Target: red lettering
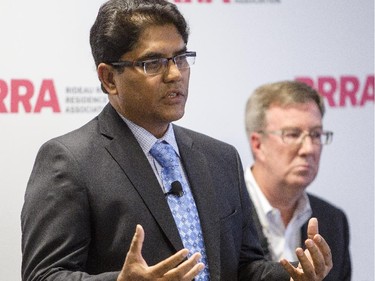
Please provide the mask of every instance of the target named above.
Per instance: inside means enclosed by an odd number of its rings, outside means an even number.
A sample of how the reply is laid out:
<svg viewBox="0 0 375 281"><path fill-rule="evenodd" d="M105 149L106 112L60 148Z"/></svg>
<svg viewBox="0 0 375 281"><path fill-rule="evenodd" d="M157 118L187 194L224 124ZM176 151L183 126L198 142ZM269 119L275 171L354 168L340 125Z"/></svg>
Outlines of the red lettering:
<svg viewBox="0 0 375 281"><path fill-rule="evenodd" d="M22 104L25 110L25 112L31 112L31 105L30 100L33 95L34 89L33 84L28 80L11 80L11 112L14 113L19 112L19 104Z"/></svg>
<svg viewBox="0 0 375 281"><path fill-rule="evenodd" d="M22 106L26 113L31 113L33 108L32 104L32 100L34 95L34 86L32 81L24 79L14 79L10 81L10 86L3 80L0 79L0 113L5 113L9 112L8 104L7 106L6 102L6 98L10 96L10 112L12 113L16 113L20 112ZM46 79L42 81L39 93L38 94L35 105L34 112L37 113L41 112L42 108L51 108L53 112L61 112L58 99L53 80Z"/></svg>
<svg viewBox="0 0 375 281"><path fill-rule="evenodd" d="M356 104L356 95L358 91L359 87L359 82L357 78L353 76L342 76L340 79L340 101L339 103L341 107L345 106L346 105L345 100L349 99L352 105L355 106Z"/></svg>
<svg viewBox="0 0 375 281"><path fill-rule="evenodd" d="M321 95L327 99L329 106L334 107L335 107L334 94L337 88L336 81L333 77L319 77L318 80L318 90Z"/></svg>
<svg viewBox="0 0 375 281"><path fill-rule="evenodd" d="M51 107L53 112L60 112L60 109L54 84L52 80L43 80L42 83L41 87L36 103L35 107L34 112L39 113L43 107Z"/></svg>
<svg viewBox="0 0 375 281"><path fill-rule="evenodd" d="M356 76L341 76L338 80L330 76L322 76L317 78L317 86L312 78L303 76L297 77L296 76L295 80L303 82L316 89L321 93L324 98L326 98L330 107L337 107L335 106L343 107L347 106L347 102L349 99L349 104L353 106L364 106L368 102L374 102L374 75L368 75L364 83L362 93L360 90L361 86L360 79ZM336 103L335 102L334 96L340 102Z"/></svg>
<svg viewBox="0 0 375 281"><path fill-rule="evenodd" d="M318 85L314 85L314 81L312 78L308 77L300 76L302 77L296 77L295 80L302 82L314 88L324 97L328 100L328 104L332 107L336 106L335 105L334 97L333 96L336 90L336 82L334 78L330 77L319 77L318 80Z"/></svg>
<svg viewBox="0 0 375 281"><path fill-rule="evenodd" d="M362 96L360 103L360 106L363 106L367 101L372 102L374 102L374 76L368 76L366 80Z"/></svg>
<svg viewBox="0 0 375 281"><path fill-rule="evenodd" d="M6 82L2 80L0 80L0 113L6 113L7 111L4 101L8 93L8 88Z"/></svg>
<svg viewBox="0 0 375 281"><path fill-rule="evenodd" d="M308 77L297 77L295 80L302 82L310 86L310 87L314 87L314 84L313 79L312 79Z"/></svg>

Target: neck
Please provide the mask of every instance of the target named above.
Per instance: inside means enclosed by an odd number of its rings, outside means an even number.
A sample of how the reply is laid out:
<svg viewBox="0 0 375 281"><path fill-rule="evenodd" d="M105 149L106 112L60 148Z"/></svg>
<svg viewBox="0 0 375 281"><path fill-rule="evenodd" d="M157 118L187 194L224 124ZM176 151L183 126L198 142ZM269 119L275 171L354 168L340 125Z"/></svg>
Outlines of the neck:
<svg viewBox="0 0 375 281"><path fill-rule="evenodd" d="M164 136L164 135L167 131L170 123L164 122L157 123L155 122L151 124L141 119L139 120L132 118L131 118L125 114L122 113L115 108L116 110L122 117L138 126L142 127L153 135L158 139Z"/></svg>
<svg viewBox="0 0 375 281"><path fill-rule="evenodd" d="M269 173L265 174L259 172L256 167L253 167L252 171L255 179L259 187L269 202L272 207L278 209L280 212L284 225L287 226L291 220L295 211L297 207L298 201L303 194L303 189L298 189L291 187L286 186L284 183L279 183L272 180Z"/></svg>

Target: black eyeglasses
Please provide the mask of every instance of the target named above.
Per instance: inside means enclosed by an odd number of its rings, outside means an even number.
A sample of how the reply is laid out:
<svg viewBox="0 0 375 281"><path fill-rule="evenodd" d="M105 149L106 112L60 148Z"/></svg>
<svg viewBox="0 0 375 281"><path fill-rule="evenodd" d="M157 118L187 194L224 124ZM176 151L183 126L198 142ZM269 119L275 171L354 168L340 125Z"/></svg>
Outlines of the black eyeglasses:
<svg viewBox="0 0 375 281"><path fill-rule="evenodd" d="M320 145L327 145L331 143L333 138L333 132L329 131L316 130L308 131L304 131L300 129L296 128L285 129L270 131L258 131L258 133L279 135L284 143L287 144L294 145L298 144L302 144L305 138L309 136L313 144Z"/></svg>
<svg viewBox="0 0 375 281"><path fill-rule="evenodd" d="M196 52L190 51L168 58L163 58L153 59L142 61L121 61L109 63L111 65L115 67L141 67L146 75L155 75L164 72L170 60L172 60L176 66L180 70L190 68L195 62Z"/></svg>

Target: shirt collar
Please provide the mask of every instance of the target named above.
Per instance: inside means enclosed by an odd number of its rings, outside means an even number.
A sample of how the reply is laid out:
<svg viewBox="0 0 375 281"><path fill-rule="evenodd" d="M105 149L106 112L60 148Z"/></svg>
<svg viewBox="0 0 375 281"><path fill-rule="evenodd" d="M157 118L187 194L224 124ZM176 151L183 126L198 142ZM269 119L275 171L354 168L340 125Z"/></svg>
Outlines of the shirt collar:
<svg viewBox="0 0 375 281"><path fill-rule="evenodd" d="M179 153L178 146L176 141L172 124L170 123L166 132L160 139L158 139L148 131L147 130L131 121L120 114L119 113L120 116L128 126L137 140L141 147L144 153L147 155L154 144L159 141L165 141L169 143L174 149L179 156Z"/></svg>
<svg viewBox="0 0 375 281"><path fill-rule="evenodd" d="M247 188L250 195L255 208L257 212L262 226L264 226L268 225L268 223L266 219L267 214L271 213L274 209L265 196L261 190L255 179L251 170L251 166L246 169L245 175L245 179Z"/></svg>
<svg viewBox="0 0 375 281"><path fill-rule="evenodd" d="M248 191L250 195L254 205L259 217L262 226L268 226L269 223L267 218L279 213L279 210L273 207L272 206L261 190L255 179L250 167L247 167L245 174L245 179ZM302 196L300 198L297 203L297 206L292 219L293 220L301 221L299 224L303 225L304 221L305 221L312 215L312 211L309 199L307 193L303 192Z"/></svg>

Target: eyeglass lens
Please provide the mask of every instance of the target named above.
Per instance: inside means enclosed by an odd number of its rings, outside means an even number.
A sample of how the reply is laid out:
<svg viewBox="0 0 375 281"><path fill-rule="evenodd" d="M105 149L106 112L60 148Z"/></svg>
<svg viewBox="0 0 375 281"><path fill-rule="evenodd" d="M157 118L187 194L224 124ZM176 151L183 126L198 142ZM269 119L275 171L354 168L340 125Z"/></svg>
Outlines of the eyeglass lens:
<svg viewBox="0 0 375 281"><path fill-rule="evenodd" d="M283 141L286 143L292 144L303 143L306 137L309 136L313 144L329 144L332 136L333 135L329 132L313 131L312 132L304 133L301 131L297 130L293 130L289 131L290 130L284 130L282 134Z"/></svg>
<svg viewBox="0 0 375 281"><path fill-rule="evenodd" d="M146 74L156 74L164 71L168 64L169 60L173 60L173 61L178 69L184 69L188 68L195 63L195 56L190 56L187 54L182 54L171 58L162 58L154 60L151 60L143 62L144 66L144 70Z"/></svg>

